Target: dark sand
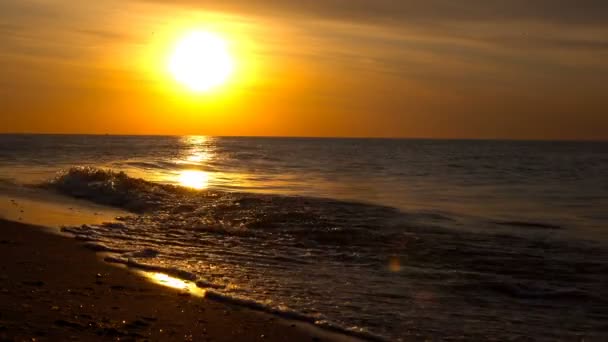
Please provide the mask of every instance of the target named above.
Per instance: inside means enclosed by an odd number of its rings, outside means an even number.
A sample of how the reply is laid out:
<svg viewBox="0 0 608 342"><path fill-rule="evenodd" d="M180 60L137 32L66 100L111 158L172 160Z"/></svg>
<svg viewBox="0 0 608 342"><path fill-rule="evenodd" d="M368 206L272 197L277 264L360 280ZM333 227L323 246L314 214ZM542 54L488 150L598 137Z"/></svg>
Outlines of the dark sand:
<svg viewBox="0 0 608 342"><path fill-rule="evenodd" d="M0 341L106 341L110 340L133 341L304 341L352 340L341 335L329 333L305 324L293 322L252 310L193 296L181 290L172 289L153 284L134 272L105 263L94 253L86 249L76 240L50 233L41 228L0 220Z"/></svg>

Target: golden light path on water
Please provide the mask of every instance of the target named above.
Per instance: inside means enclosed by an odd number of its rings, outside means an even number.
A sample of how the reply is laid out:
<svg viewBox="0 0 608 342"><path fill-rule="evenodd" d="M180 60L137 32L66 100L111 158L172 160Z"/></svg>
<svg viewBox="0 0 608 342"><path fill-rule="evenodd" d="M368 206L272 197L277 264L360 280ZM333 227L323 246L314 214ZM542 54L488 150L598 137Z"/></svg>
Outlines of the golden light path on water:
<svg viewBox="0 0 608 342"><path fill-rule="evenodd" d="M178 168L168 171L164 170L152 173L136 170L130 171L134 176L157 182L173 184L196 190L225 189L252 190L257 193L275 193L276 189L280 188L283 194L298 194L290 189L290 185L294 182L294 175L275 175L271 178L265 177L262 184L255 179L257 175L246 172L234 172L234 168L229 172L220 171L216 166L226 163L222 159L232 157L223 155L218 147L218 138L206 136L184 136L180 138L180 150L178 155L170 161L176 164ZM332 186L328 182L326 186Z"/></svg>
<svg viewBox="0 0 608 342"><path fill-rule="evenodd" d="M208 150L211 138L204 136L187 136L182 138L182 143L188 147L177 162L179 164L197 167L201 167L202 166L213 158L213 153ZM178 172L173 181L182 186L198 190L206 189L209 187L210 177L211 173L193 168L184 170Z"/></svg>

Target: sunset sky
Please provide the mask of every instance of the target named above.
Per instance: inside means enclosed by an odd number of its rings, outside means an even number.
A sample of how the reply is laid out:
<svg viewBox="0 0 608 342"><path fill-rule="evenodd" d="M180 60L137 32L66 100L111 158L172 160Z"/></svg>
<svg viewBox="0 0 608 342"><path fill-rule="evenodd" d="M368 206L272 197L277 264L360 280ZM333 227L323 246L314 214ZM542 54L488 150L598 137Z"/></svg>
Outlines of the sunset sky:
<svg viewBox="0 0 608 342"><path fill-rule="evenodd" d="M269 0L265 1L127 0L84 1L60 0L1 0L0 13L0 132L302 136L343 136L550 139L608 139L608 1L604 0L426 0L327 0L321 1ZM210 32L224 38L235 61L234 71L225 83L204 94L192 91L172 78L167 69L170 55L181 38L193 31Z"/></svg>

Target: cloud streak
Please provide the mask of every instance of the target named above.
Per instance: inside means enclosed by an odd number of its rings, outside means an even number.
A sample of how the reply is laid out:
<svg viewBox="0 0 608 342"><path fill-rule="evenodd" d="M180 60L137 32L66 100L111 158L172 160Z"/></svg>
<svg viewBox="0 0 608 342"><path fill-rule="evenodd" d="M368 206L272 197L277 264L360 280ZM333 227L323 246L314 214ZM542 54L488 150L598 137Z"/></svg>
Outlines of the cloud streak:
<svg viewBox="0 0 608 342"><path fill-rule="evenodd" d="M235 11L259 15L264 14L287 16L305 16L328 19L386 22L397 24L407 22L450 21L537 21L558 24L608 26L608 2L601 0L509 0L470 0L464 1L442 0L398 0L327 0L321 1L269 0L252 2L244 0L226 0L221 2L205 0L200 1L188 0L175 1L159 0L143 0L145 1L170 4L181 2L201 9Z"/></svg>

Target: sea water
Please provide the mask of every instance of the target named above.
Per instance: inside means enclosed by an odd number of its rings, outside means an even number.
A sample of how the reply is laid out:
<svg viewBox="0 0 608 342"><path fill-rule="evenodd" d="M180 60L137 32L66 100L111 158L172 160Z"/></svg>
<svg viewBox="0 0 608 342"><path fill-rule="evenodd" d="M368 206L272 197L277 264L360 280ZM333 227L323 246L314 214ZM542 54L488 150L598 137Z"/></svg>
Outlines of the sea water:
<svg viewBox="0 0 608 342"><path fill-rule="evenodd" d="M159 271L197 283L212 298L246 305L368 338L407 340L420 338L497 339L533 338L539 340L608 339L608 142L558 142L356 139L39 135L0 135L0 193L19 189L78 198L128 211L114 222L67 227L63 230L110 254L107 260L146 270Z"/></svg>

